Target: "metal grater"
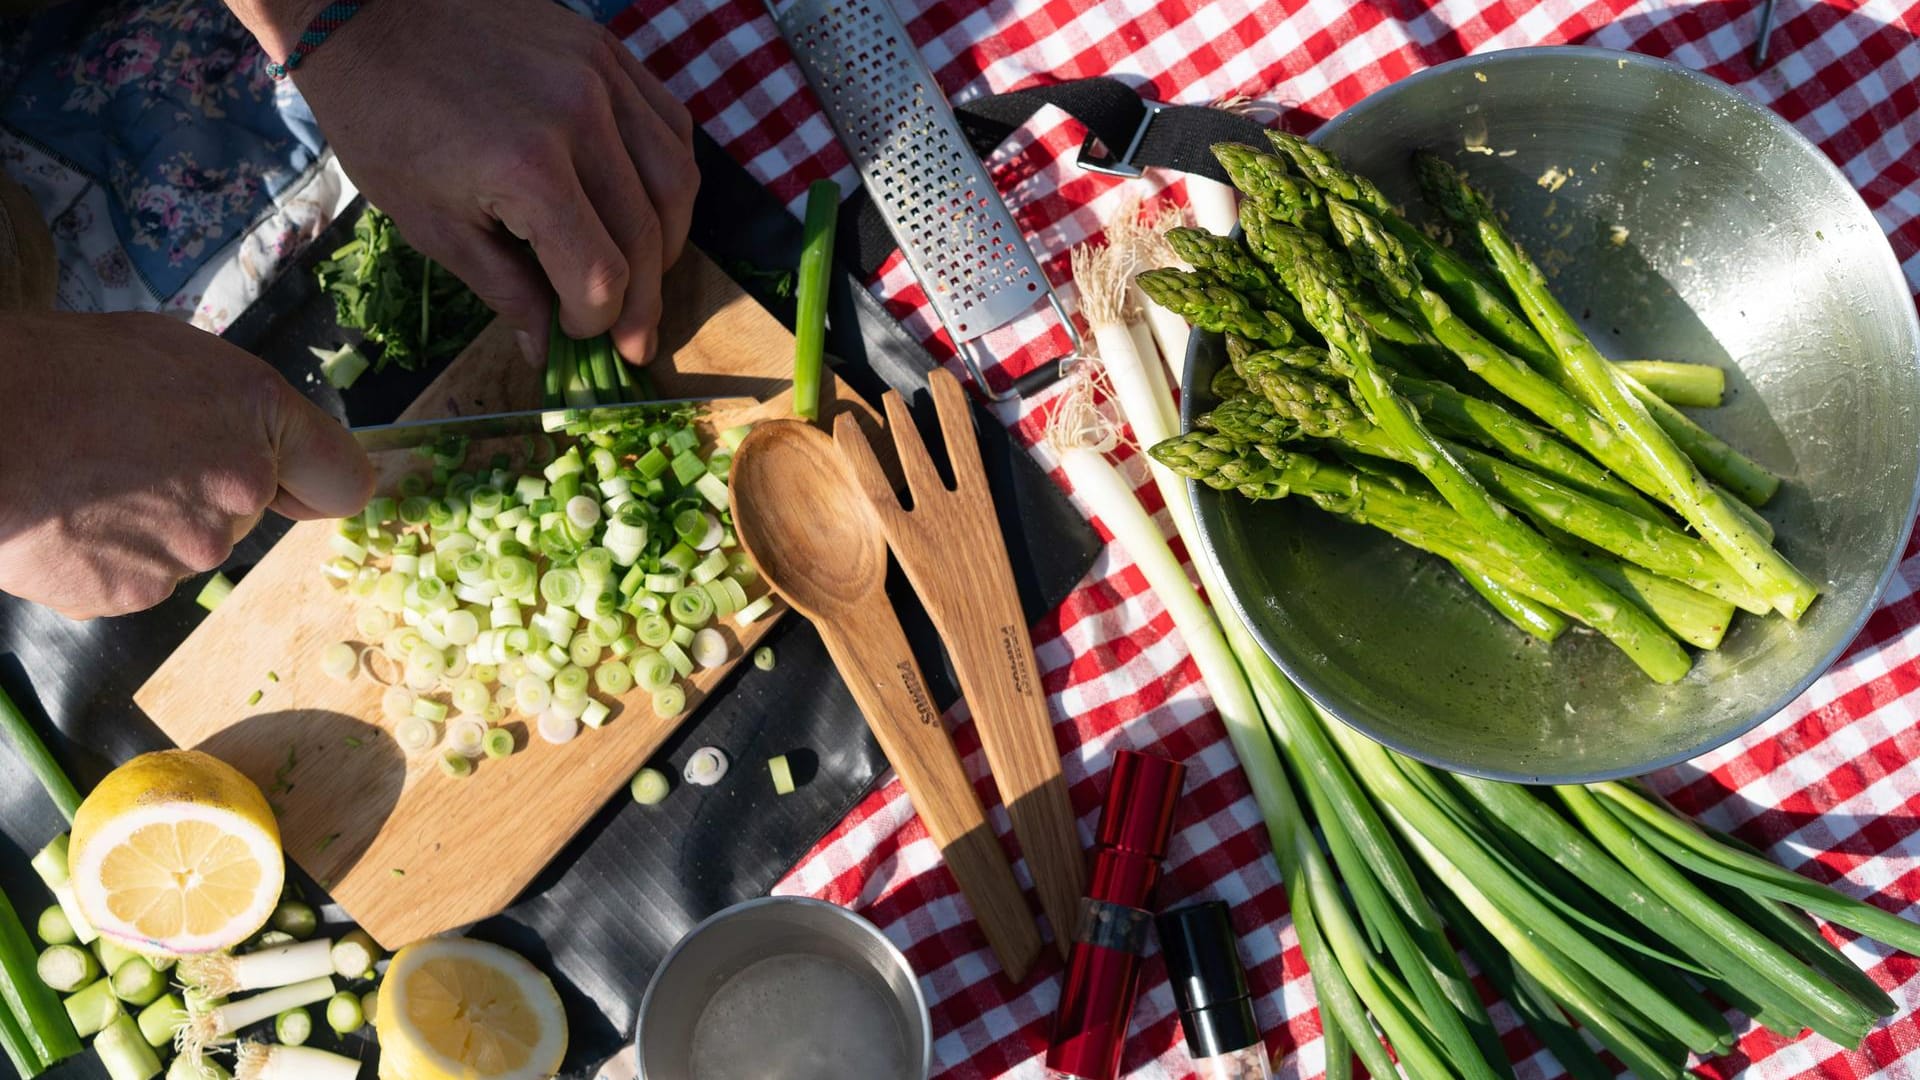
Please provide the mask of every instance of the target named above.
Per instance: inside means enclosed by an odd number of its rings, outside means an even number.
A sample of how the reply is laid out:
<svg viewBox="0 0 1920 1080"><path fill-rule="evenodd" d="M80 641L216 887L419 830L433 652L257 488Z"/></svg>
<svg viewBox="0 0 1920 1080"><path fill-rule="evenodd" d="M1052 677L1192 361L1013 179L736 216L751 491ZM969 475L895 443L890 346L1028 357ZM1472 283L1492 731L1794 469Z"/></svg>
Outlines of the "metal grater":
<svg viewBox="0 0 1920 1080"><path fill-rule="evenodd" d="M947 100L888 0L797 0L779 11L767 0L776 23L914 274L982 393L996 401L1008 400L1056 380L1081 348L1080 337L983 166L963 134ZM1031 311L1043 297L1054 309L1073 342L1073 352L1005 392L993 392L969 343Z"/></svg>

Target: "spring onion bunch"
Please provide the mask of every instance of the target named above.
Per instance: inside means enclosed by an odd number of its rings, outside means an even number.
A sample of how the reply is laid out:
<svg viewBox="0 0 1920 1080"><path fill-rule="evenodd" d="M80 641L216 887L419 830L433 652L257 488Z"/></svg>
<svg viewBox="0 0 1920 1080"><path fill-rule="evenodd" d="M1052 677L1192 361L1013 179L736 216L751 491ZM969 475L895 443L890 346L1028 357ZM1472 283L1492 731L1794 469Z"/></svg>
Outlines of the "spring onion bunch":
<svg viewBox="0 0 1920 1080"><path fill-rule="evenodd" d="M731 528L727 474L746 428L722 431L712 452L703 450L690 409L662 410L610 426L568 428L573 443L558 451L536 439L525 457L540 466L519 472L503 454L480 469L467 470L468 446L453 443L431 450L432 472L405 478L397 495L375 498L361 516L339 521L324 573L359 603L355 625L365 638L364 666L391 679L381 704L397 742L409 756L437 751L448 776L468 776L477 761L513 754L513 737L499 726L511 715L521 715L545 741L561 743L612 718L612 701L637 688L649 694L655 712L669 718L686 708L685 678L730 659L733 646L717 624L749 625L773 610Z"/></svg>
<svg viewBox="0 0 1920 1080"><path fill-rule="evenodd" d="M1511 1078L1512 1066L1456 949L1457 942L1570 1074L1584 1079L1614 1076L1606 1050L1640 1077L1684 1077L1689 1055L1723 1053L1733 1045L1730 1009L1790 1038L1807 1029L1855 1046L1895 1003L1806 919L1808 913L1907 951L1920 951L1920 926L1775 866L1750 849L1692 823L1638 785L1613 783L1547 789L1453 777L1386 750L1321 714L1279 671L1232 612L1206 609L1162 535L1102 451L1114 441L1083 382L1057 408L1049 434L1071 484L1137 563L1191 648L1264 818L1323 1016L1331 1076L1351 1076L1351 1054L1377 1077L1400 1075L1427 1080ZM1170 438L1170 400L1153 364L1091 316L1114 400L1145 445ZM1158 460L1148 466L1190 551L1200 550L1191 505L1180 479ZM1096 272L1078 281L1084 300L1124 276ZM1194 565L1208 594L1222 595L1213 567L1202 559Z"/></svg>

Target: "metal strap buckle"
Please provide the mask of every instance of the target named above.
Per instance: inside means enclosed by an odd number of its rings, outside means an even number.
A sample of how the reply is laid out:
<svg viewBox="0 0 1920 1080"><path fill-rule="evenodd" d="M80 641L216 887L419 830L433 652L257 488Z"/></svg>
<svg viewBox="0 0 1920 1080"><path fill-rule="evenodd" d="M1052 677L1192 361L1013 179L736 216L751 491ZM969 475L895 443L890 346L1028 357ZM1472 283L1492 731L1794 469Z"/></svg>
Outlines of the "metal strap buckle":
<svg viewBox="0 0 1920 1080"><path fill-rule="evenodd" d="M1086 137L1076 159L1077 166L1089 171L1122 178L1138 178L1144 174L1144 167L1134 163L1134 158L1141 146L1148 129L1159 114L1169 108L1168 104L1143 98L1144 113L1139 125L1122 153L1116 158L1112 156L1112 147L1104 147L1105 154L1095 149L1102 146L1099 138L1090 131Z"/></svg>

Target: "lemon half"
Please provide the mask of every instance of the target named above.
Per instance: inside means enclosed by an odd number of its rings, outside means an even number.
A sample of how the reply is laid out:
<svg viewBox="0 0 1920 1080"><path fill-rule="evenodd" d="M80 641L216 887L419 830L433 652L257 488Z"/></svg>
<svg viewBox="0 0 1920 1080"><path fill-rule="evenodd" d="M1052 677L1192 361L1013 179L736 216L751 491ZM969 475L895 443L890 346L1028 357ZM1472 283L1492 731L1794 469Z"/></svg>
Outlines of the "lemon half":
<svg viewBox="0 0 1920 1080"><path fill-rule="evenodd" d="M136 758L109 774L84 802L75 818L70 849L70 874L79 909L104 937L142 952L184 956L234 947L266 925L284 885L284 865L277 823L259 788L231 766L205 753L169 750Z"/></svg>
<svg viewBox="0 0 1920 1080"><path fill-rule="evenodd" d="M379 990L376 1024L382 1052L381 1075L392 1080L542 1080L558 1072L567 1047L568 1028L560 1000L549 979L522 957L502 947L467 939L432 939L402 949L392 960Z"/></svg>

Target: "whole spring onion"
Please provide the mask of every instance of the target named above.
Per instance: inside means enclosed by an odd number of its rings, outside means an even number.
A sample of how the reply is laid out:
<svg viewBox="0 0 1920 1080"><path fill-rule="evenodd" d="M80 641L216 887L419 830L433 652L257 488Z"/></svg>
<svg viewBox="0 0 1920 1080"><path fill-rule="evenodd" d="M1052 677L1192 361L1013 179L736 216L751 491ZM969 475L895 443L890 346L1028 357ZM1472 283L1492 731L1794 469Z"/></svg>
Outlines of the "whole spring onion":
<svg viewBox="0 0 1920 1080"><path fill-rule="evenodd" d="M336 990L332 977L327 976L269 990L196 1012L190 1011L190 1017L182 1036L183 1049L189 1052L199 1052L254 1024L270 1020L287 1011L320 1003L332 997Z"/></svg>
<svg viewBox="0 0 1920 1080"><path fill-rule="evenodd" d="M321 978L333 973L332 943L322 938L274 947L238 955L220 953L184 958L179 965L179 979L183 985L210 998L223 998L238 993L277 988Z"/></svg>
<svg viewBox="0 0 1920 1080"><path fill-rule="evenodd" d="M834 240L841 192L838 184L830 180L819 180L810 185L803 226L802 249L796 292L794 389L794 415L810 421L819 416L819 397L824 356L827 304L831 277Z"/></svg>
<svg viewBox="0 0 1920 1080"><path fill-rule="evenodd" d="M312 1048L249 1042L237 1050L234 1080L357 1080L361 1066L358 1060Z"/></svg>

